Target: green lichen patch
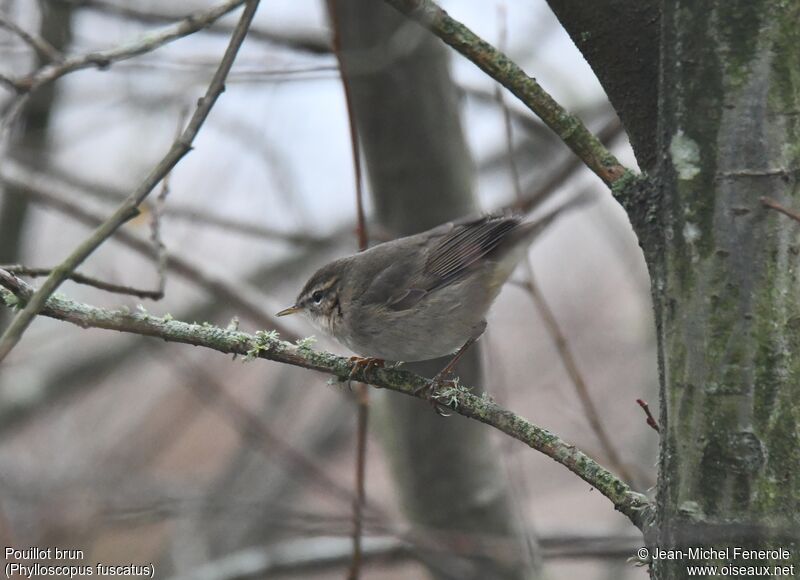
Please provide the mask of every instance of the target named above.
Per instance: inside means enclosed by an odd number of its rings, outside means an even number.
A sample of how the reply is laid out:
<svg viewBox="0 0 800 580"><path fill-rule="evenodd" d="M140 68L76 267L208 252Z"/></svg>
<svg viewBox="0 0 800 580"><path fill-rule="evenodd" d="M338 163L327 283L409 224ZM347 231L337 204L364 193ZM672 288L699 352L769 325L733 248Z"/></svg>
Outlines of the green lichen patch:
<svg viewBox="0 0 800 580"><path fill-rule="evenodd" d="M247 351L243 362L249 362L260 357L262 353L267 352L279 346L278 332L274 331L257 331L250 343L250 347Z"/></svg>
<svg viewBox="0 0 800 580"><path fill-rule="evenodd" d="M313 345L317 342L315 336L310 336L303 338L297 339L295 344L301 352L305 354L312 350Z"/></svg>
<svg viewBox="0 0 800 580"><path fill-rule="evenodd" d="M691 180L700 174L701 169L700 164L700 149L697 143L683 132L680 128L673 136L670 142L669 150L672 163L677 175L680 180Z"/></svg>
<svg viewBox="0 0 800 580"><path fill-rule="evenodd" d="M3 288L0 288L0 296L6 306L15 309L19 309L23 306L19 298L9 291Z"/></svg>

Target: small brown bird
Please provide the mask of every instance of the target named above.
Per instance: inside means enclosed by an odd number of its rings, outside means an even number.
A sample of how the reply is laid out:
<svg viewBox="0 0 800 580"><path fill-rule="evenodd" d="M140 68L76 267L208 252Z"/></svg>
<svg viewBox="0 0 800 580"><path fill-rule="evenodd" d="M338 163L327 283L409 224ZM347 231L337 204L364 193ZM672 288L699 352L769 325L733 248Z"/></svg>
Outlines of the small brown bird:
<svg viewBox="0 0 800 580"><path fill-rule="evenodd" d="M321 331L330 335L368 361L420 361L456 353L455 357L436 378L437 383L451 371L456 360L483 332L486 326L485 316L517 264L526 254L529 245L554 219L565 211L585 202L587 198L577 197L533 222L525 222L520 215L490 215L445 224L424 232L380 244L354 255L338 259L320 268L305 284L294 305L276 314L280 316L301 312Z"/></svg>

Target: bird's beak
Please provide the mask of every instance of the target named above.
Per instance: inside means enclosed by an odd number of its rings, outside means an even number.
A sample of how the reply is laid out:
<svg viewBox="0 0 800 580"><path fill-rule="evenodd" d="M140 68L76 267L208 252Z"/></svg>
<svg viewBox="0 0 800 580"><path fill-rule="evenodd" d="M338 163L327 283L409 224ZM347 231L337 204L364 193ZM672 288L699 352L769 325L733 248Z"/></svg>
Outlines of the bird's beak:
<svg viewBox="0 0 800 580"><path fill-rule="evenodd" d="M297 313L303 310L302 309L302 308L296 305L295 305L281 311L275 314L279 317Z"/></svg>

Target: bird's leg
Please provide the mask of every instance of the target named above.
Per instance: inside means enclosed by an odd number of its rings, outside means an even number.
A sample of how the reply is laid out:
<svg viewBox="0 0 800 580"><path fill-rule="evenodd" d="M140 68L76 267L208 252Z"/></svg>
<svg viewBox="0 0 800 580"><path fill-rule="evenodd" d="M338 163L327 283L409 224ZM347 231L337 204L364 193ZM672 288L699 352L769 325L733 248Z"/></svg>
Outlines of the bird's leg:
<svg viewBox="0 0 800 580"><path fill-rule="evenodd" d="M446 379L453 371L457 363L470 346L476 342L477 337L472 337L461 347L460 347L453 357L443 369L434 377L433 382L436 386L444 383Z"/></svg>
<svg viewBox="0 0 800 580"><path fill-rule="evenodd" d="M447 377L452 373L455 366L458 361L468 349L477 339L480 335L469 338L463 346L458 349L453 357L441 371L435 375L431 382L425 384L415 390L414 394L426 393L430 399L432 394L447 382Z"/></svg>
<svg viewBox="0 0 800 580"><path fill-rule="evenodd" d="M354 378L354 374L360 369L363 369L363 373L367 373L374 368L383 368L385 365L385 360L379 358L352 356L349 360L352 364L352 366L348 378L348 384Z"/></svg>

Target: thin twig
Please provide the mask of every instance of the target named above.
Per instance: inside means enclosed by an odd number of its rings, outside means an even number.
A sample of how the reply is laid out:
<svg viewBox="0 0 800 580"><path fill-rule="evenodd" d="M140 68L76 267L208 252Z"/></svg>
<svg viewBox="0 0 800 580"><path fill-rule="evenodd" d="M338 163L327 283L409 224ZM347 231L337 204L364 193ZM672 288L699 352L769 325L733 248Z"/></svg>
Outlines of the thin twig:
<svg viewBox="0 0 800 580"><path fill-rule="evenodd" d="M525 192L521 199L516 201L513 208L524 212L531 212L557 191L561 185L567 181L582 165L581 160L574 156L568 156L559 166L548 172L549 176L543 180L538 180L534 187ZM604 145L609 145L617 138L624 135L624 128L617 115L612 115L597 132L597 136Z"/></svg>
<svg viewBox="0 0 800 580"><path fill-rule="evenodd" d="M139 289L127 286L107 282L76 272L72 272L67 279L76 283L93 287L107 292L134 296L139 298L157 300L164 295L158 291ZM17 275L33 277L38 277L49 276L52 272L52 268L33 268L22 265L13 264L11 265L0 265L0 268Z"/></svg>
<svg viewBox="0 0 800 580"><path fill-rule="evenodd" d="M83 328L92 327L156 337L166 341L201 346L223 353L245 355L246 360L261 358L325 373L344 381L348 378L422 399L426 397L422 390L431 388L431 380L402 369L368 367L355 363L348 358L314 350L303 344L295 344L277 339L276 333L260 332L255 335L205 324L192 324L168 318L160 318L139 310L110 310L79 303L54 295L47 299L39 314L75 324ZM641 530L649 526L653 516L652 505L645 496L632 490L627 484L579 450L554 434L499 406L488 397L472 395L468 387L458 386L434 392L437 402L464 416L485 423L543 453L569 469L609 499L615 507ZM11 308L27 302L35 295L34 289L11 273L0 270L0 301Z"/></svg>
<svg viewBox="0 0 800 580"><path fill-rule="evenodd" d="M785 215L798 222L800 222L800 214L794 210L785 207L772 198L766 197L760 197L760 203L764 206L774 210Z"/></svg>
<svg viewBox="0 0 800 580"><path fill-rule="evenodd" d="M646 415L646 421L648 426L649 426L657 432L660 433L660 427L657 421L652 414L649 407L648 403L642 399L636 399L637 404L642 408Z"/></svg>
<svg viewBox="0 0 800 580"><path fill-rule="evenodd" d="M277 230L258 223L251 223L233 218L228 218L204 211L198 208L175 205L171 205L164 210L164 217L183 220L214 227L240 235L252 237L268 241L279 241L299 245L320 245L328 242L329 238L315 235L309 232L294 232Z"/></svg>
<svg viewBox="0 0 800 580"><path fill-rule="evenodd" d="M265 309L262 294L242 284L235 285L228 279L205 270L188 259L176 253L169 253L167 257L167 268L179 276L193 282L240 314L246 316L255 324L263 328L274 328L287 338L293 340L298 337ZM103 223L105 218L88 210L72 200L48 191L36 185L30 184L9 173L5 165L0 165L0 184L12 185L6 191L24 194L33 202L52 208L90 227L96 227ZM113 233L113 239L148 259L152 257L152 246L149 240L135 234L127 229L122 228Z"/></svg>
<svg viewBox="0 0 800 580"><path fill-rule="evenodd" d="M506 156L508 161L515 197L518 201L522 200L523 195L520 174L514 154L514 148L513 143L514 139L512 122L510 109L505 101L502 84L495 83L495 98L503 115L505 137L506 143ZM506 13L504 4L498 7L498 20L500 24L498 39L498 44L499 50L505 51L507 38Z"/></svg>
<svg viewBox="0 0 800 580"><path fill-rule="evenodd" d="M23 93L28 89L25 85L18 80L1 73L0 74L0 85L4 85L14 92L18 94L18 95ZM6 107L3 113L4 118L11 111L12 107Z"/></svg>
<svg viewBox="0 0 800 580"><path fill-rule="evenodd" d="M90 68L106 69L116 62L132 58L152 51L175 40L185 37L211 25L215 21L251 0L228 0L206 11L196 12L173 24L165 27L158 31L145 34L133 41L108 49L65 58L59 62L45 65L30 75L15 81L19 90L32 91L45 84L75 71Z"/></svg>
<svg viewBox="0 0 800 580"><path fill-rule="evenodd" d="M7 134L13 127L17 119L21 117L25 107L30 99L30 95L23 91L17 91L17 94L8 101L0 110L0 141L4 140ZM4 79L0 74L0 82Z"/></svg>
<svg viewBox="0 0 800 580"><path fill-rule="evenodd" d="M106 203L111 202L117 203L126 197L126 192L116 186L87 179L55 166L49 166L43 172L18 161L6 159L0 168L0 182L12 180L16 182L35 183L46 181L49 187L56 186L63 191L66 185L70 195L78 195L82 198L88 196ZM184 220L218 228L225 231L269 241L279 241L300 245L325 245L330 243L330 237L318 236L308 232L294 232L277 230L255 222L250 222L218 215L197 207L171 203L161 211L164 218ZM36 189L43 192L42 187L37 184Z"/></svg>
<svg viewBox="0 0 800 580"><path fill-rule="evenodd" d="M20 27L15 23L7 19L0 13L0 28L5 28L16 35L36 52L42 60L52 62L61 62L63 59L63 55L47 41L43 38L29 33Z"/></svg>
<svg viewBox="0 0 800 580"><path fill-rule="evenodd" d="M165 244L163 242L160 229L161 223L161 214L163 210L163 204L161 201L168 193L168 177L167 175L162 183L162 190L151 210L151 234L150 239L153 245L156 263L156 272L158 280L157 295L159 300L164 297L166 286L166 269L168 257Z"/></svg>
<svg viewBox="0 0 800 580"><path fill-rule="evenodd" d="M259 0L247 0L243 13L217 70L205 94L198 102L192 118L180 137L176 139L166 155L142 182L108 219L88 238L75 249L51 274L27 304L25 308L16 315L0 339L0 361L1 363L17 343L38 312L44 305L47 299L73 270L79 265L123 224L138 214L138 207L156 185L191 149L192 143L219 96L224 91L224 81L246 36L248 28L258 6ZM184 27L198 26L190 20L183 23ZM226 4L241 4L241 0L231 3Z"/></svg>
<svg viewBox="0 0 800 580"><path fill-rule="evenodd" d="M509 108L510 112L515 122L523 129L524 133L528 135L532 138L538 138L544 140L553 136L552 131L536 116L531 114L530 109ZM496 87L488 89L482 86L477 86L465 83L456 84L458 89L466 98L492 107L496 106L497 98L497 94ZM499 50L504 50L502 47L498 46ZM505 159L505 153L501 156Z"/></svg>
<svg viewBox="0 0 800 580"><path fill-rule="evenodd" d="M369 392L365 383L358 383L357 388L357 432L355 477L356 483L356 498L353 505L353 517L354 521L352 538L353 542L352 559L348 576L349 580L359 580L362 558L363 510L365 498L365 483L367 436L369 413ZM357 225L356 231L359 251L365 251L368 246L368 237L364 212L363 199L362 174L359 142L352 97L341 51L340 27L336 17L335 0L328 0L328 12L332 26L332 43L339 69L347 110L354 174L356 199Z"/></svg>
<svg viewBox="0 0 800 580"><path fill-rule="evenodd" d="M135 20L142 23L157 24L173 21L181 17L173 13L165 12L158 12L154 5L148 6L147 10L134 6L127 2L110 2L103 0L49 0L49 1L67 4L76 7L92 10L108 15L121 17L126 20ZM307 53L324 55L329 54L331 50L326 41L325 31L321 31L317 34L309 34L302 37L299 33L291 36L257 27L252 27L248 38ZM211 33L231 35L233 28L224 22L217 22L212 26L208 27L207 31Z"/></svg>
<svg viewBox="0 0 800 580"><path fill-rule="evenodd" d="M163 214L167 196L169 195L170 189L169 183L172 172L168 172L164 177L159 195L151 205L151 240L154 248L158 281L158 290L159 300L163 298L166 288L166 273L168 258L167 250L161 235L161 218ZM175 140L180 137L181 130L185 123L185 119L188 114L188 109L184 109L179 118L176 128Z"/></svg>
<svg viewBox="0 0 800 580"><path fill-rule="evenodd" d="M578 118L570 114L543 89L534 78L530 77L512 60L478 36L463 24L451 17L432 0L384 0L399 11L413 19L431 31L443 41L459 52L495 80L504 86L540 117L589 168L610 186L630 170L624 167L616 158L585 126Z"/></svg>
<svg viewBox="0 0 800 580"><path fill-rule="evenodd" d="M366 502L366 487L365 483L366 471L367 437L370 405L368 386L364 383L358 383L357 388L357 434L356 457L356 497L353 504L353 519L354 523L352 536L353 544L351 564L348 576L349 580L355 580L359 579L362 560L363 513Z"/></svg>

